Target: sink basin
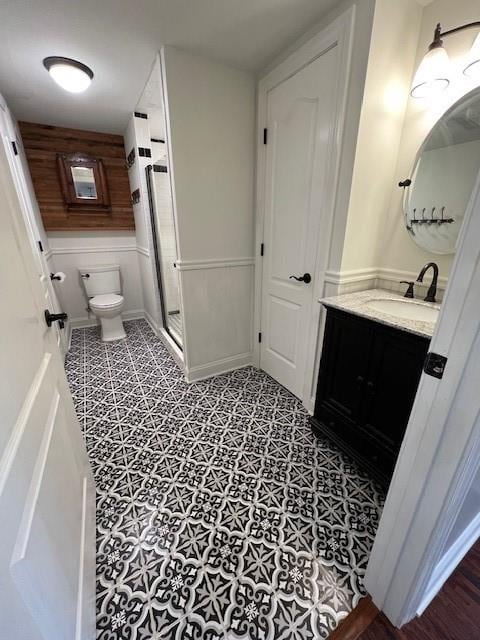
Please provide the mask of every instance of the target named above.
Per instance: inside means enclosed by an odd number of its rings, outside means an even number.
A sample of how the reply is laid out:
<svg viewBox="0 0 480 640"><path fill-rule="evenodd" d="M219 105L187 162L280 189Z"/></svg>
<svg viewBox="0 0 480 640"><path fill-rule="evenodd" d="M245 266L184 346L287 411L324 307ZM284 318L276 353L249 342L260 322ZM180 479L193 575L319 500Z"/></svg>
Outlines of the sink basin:
<svg viewBox="0 0 480 640"><path fill-rule="evenodd" d="M433 323L437 321L439 309L411 300L378 299L372 299L367 304L368 307L379 312L408 320L419 321Z"/></svg>

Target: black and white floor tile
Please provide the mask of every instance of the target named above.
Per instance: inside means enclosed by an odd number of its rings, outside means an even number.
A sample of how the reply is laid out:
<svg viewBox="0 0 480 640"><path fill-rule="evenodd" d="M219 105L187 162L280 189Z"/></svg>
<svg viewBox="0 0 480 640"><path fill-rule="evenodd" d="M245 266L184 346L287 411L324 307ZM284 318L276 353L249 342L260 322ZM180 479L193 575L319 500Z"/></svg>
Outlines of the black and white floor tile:
<svg viewBox="0 0 480 640"><path fill-rule="evenodd" d="M298 400L266 374L251 367L188 385L169 353L144 321L126 322L127 340L102 344L97 328L75 330L65 366L97 483L97 637L103 640L194 640L278 640L326 638L364 594L362 581L384 498L374 483L328 441L315 438L309 429L308 416Z"/></svg>

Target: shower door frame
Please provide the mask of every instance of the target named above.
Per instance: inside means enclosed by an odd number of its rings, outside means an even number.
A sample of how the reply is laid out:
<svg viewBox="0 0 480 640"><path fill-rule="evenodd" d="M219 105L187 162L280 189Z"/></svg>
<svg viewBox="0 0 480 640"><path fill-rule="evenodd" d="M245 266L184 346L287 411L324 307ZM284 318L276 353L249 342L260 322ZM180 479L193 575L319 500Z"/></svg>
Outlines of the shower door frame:
<svg viewBox="0 0 480 640"><path fill-rule="evenodd" d="M176 346L183 352L183 345L184 337L182 334L182 342L181 344L170 329L167 322L168 314L165 303L164 286L162 277L161 260L161 250L158 243L156 215L152 190L152 183L151 178L153 171L153 164L148 164L145 169L149 205L150 217L152 232L152 238L155 260L155 266L157 278L157 285L159 292L160 303L163 327ZM173 219L174 227L176 221ZM168 167L166 172L168 174Z"/></svg>

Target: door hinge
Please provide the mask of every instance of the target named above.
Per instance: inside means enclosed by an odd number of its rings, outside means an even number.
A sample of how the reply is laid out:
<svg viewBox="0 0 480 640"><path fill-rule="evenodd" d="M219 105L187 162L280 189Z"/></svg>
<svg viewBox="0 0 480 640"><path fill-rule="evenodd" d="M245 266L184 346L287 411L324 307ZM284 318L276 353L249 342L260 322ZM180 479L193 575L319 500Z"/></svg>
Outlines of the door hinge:
<svg viewBox="0 0 480 640"><path fill-rule="evenodd" d="M262 334L260 331L258 334L258 342L261 343L262 341Z"/></svg>
<svg viewBox="0 0 480 640"><path fill-rule="evenodd" d="M260 256L264 256L264 243L261 243L260 252Z"/></svg>
<svg viewBox="0 0 480 640"><path fill-rule="evenodd" d="M423 369L425 373L436 378L441 379L443 376L447 361L446 357L432 352L428 352L426 357Z"/></svg>
<svg viewBox="0 0 480 640"><path fill-rule="evenodd" d="M16 143L17 142L12 140L11 143L14 154L14 155L18 155L18 151Z"/></svg>
<svg viewBox="0 0 480 640"><path fill-rule="evenodd" d="M39 251L42 252L44 251L42 242L40 240L36 242L38 242Z"/></svg>
<svg viewBox="0 0 480 640"><path fill-rule="evenodd" d="M263 144L265 145L267 144L268 132L267 128L264 128L263 133Z"/></svg>

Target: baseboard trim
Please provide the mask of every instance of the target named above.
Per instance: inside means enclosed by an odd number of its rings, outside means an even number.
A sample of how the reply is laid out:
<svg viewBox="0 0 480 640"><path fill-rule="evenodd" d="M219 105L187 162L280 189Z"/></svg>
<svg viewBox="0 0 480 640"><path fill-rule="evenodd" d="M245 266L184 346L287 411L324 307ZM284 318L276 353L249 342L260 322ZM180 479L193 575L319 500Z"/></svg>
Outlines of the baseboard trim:
<svg viewBox="0 0 480 640"><path fill-rule="evenodd" d="M249 352L234 356L189 368L185 371L187 382L193 382L208 378L237 369L249 366L253 366L253 352Z"/></svg>
<svg viewBox="0 0 480 640"><path fill-rule="evenodd" d="M325 282L336 285L350 284L367 280L373 279L377 277L378 269L374 268L370 268L366 269L362 269L345 271L325 271Z"/></svg>
<svg viewBox="0 0 480 640"><path fill-rule="evenodd" d="M361 635L370 625L379 613L378 609L373 603L370 596L361 599L357 605L328 637L328 640L357 640Z"/></svg>
<svg viewBox="0 0 480 640"><path fill-rule="evenodd" d="M88 318L82 317L84 318L71 318L69 322L71 330L79 328L86 328L94 326L99 325L99 321L96 317ZM122 319L126 321L131 320L140 319L145 317L145 312L142 308L141 310L129 310L122 312Z"/></svg>
<svg viewBox="0 0 480 640"><path fill-rule="evenodd" d="M440 561L433 575L427 588L427 592L417 611L418 616L422 615L441 588L476 541L480 536L480 513L478 513L460 535Z"/></svg>
<svg viewBox="0 0 480 640"><path fill-rule="evenodd" d="M146 321L147 321L151 328L158 337L160 329L160 328L155 321L151 315L145 310L144 311L144 317Z"/></svg>

